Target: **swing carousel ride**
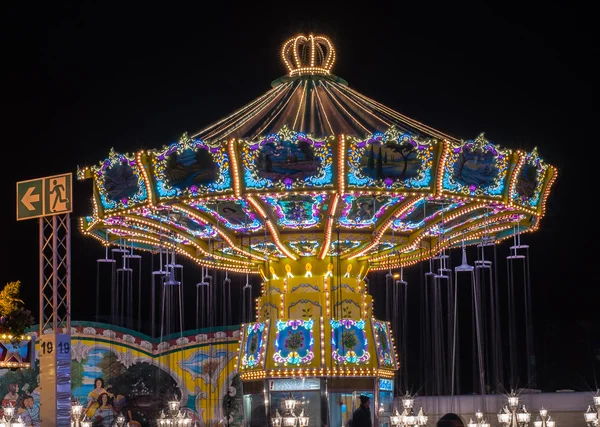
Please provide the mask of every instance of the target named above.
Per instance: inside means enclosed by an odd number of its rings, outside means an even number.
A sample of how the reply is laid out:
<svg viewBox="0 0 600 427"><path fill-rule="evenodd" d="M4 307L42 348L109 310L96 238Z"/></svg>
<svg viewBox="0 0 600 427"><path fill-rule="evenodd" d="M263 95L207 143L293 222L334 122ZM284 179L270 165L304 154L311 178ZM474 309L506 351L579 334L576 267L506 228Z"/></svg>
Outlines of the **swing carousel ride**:
<svg viewBox="0 0 600 427"><path fill-rule="evenodd" d="M340 414L327 406L327 396L349 390L373 395L376 408L390 405L398 363L389 322L374 319L367 272L390 271L428 260L435 264L435 278L447 278L447 250L458 247L493 244L514 237L513 256L518 256L521 235L538 229L557 170L540 159L537 152L506 149L487 140L484 134L468 140L457 139L407 117L350 88L347 82L331 73L337 55L328 37L298 35L284 43L280 56L289 73L273 82L269 91L222 120L193 135L184 134L179 141L163 147L126 154L112 150L100 164L78 169L79 179L93 179L93 214L80 219L80 230L108 247L114 245L126 253L137 248L163 254L173 274L177 257L184 257L201 266L202 272L216 270L261 276L261 295L256 302L256 321L243 324L238 364L244 388L244 416L255 417L254 408L267 406L262 415L278 426L280 412L293 411L291 391L312 390L318 395L310 406L310 418L340 426ZM179 284L172 273L164 283Z"/></svg>

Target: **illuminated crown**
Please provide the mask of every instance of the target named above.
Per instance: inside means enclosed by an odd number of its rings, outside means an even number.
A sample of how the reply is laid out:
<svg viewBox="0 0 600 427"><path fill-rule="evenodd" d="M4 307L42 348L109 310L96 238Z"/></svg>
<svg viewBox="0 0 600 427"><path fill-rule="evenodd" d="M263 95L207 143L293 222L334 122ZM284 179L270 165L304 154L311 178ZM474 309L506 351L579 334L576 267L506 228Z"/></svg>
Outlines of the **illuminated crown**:
<svg viewBox="0 0 600 427"><path fill-rule="evenodd" d="M307 37L303 35L299 35L289 40L283 45L282 52L282 58L291 76L311 74L329 74L335 60L335 51L332 44L329 39L323 36L313 36L312 34Z"/></svg>

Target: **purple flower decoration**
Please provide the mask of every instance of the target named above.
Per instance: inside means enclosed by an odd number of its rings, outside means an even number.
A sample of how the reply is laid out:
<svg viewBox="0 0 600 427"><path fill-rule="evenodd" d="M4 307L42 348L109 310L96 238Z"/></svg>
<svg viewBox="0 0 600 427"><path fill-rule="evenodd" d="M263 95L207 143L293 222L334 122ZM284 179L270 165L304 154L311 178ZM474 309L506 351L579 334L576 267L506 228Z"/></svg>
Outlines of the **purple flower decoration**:
<svg viewBox="0 0 600 427"><path fill-rule="evenodd" d="M293 181L290 177L286 177L283 181L283 182L287 189L291 188Z"/></svg>
<svg viewBox="0 0 600 427"><path fill-rule="evenodd" d="M126 205L128 202L127 197L126 199L125 197L121 199L122 203Z"/></svg>
<svg viewBox="0 0 600 427"><path fill-rule="evenodd" d="M473 184L472 183L469 187L469 191L472 193L473 193L477 190L477 186Z"/></svg>
<svg viewBox="0 0 600 427"><path fill-rule="evenodd" d="M192 185L190 188L190 191L195 194L196 193L198 192L198 187L196 185Z"/></svg>
<svg viewBox="0 0 600 427"><path fill-rule="evenodd" d="M393 183L393 179L389 177L388 177L384 180L385 186L389 188Z"/></svg>

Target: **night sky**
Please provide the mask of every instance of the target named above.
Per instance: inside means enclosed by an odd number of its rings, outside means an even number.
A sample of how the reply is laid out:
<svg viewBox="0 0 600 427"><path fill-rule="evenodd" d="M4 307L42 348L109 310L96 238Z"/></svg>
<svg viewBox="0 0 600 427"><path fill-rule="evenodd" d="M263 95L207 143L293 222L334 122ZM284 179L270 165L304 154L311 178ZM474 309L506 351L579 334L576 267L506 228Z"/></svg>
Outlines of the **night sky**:
<svg viewBox="0 0 600 427"><path fill-rule="evenodd" d="M488 139L507 148L530 150L537 145L541 157L560 170L538 233L526 235L523 242L530 245L538 353L545 353L546 388L595 389L593 346L600 348L600 291L597 260L597 208L592 208L593 178L597 133L590 129L597 119L593 97L597 76L598 34L592 34L591 11L563 6L539 5L490 8L458 6L452 2L443 7L424 2L422 7L392 1L387 8L364 2L360 10L347 6L325 8L312 3L274 3L268 8L237 9L230 3L193 8L134 3L36 4L21 2L0 13L2 49L3 163L0 171L6 194L2 216L4 246L0 283L21 279L25 301L37 314L38 268L37 221L15 222L15 181L72 171L104 159L111 147L123 153L175 142L184 131L194 133L268 91L271 81L285 73L279 54L281 43L299 31L327 34L336 46L337 59L333 72L347 80L352 88L402 113L458 138L471 139L484 131ZM102 248L94 241L73 234L73 318L85 319L94 305L95 259L102 256ZM75 183L75 217L90 213L91 182Z"/></svg>

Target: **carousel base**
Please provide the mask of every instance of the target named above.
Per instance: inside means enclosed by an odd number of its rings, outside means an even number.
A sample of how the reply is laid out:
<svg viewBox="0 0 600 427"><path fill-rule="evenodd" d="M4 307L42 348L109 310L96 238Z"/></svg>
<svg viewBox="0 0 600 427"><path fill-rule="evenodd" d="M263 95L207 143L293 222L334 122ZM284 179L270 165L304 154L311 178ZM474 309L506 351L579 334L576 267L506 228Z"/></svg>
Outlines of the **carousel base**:
<svg viewBox="0 0 600 427"><path fill-rule="evenodd" d="M359 407L361 394L371 398L371 413L373 425L378 425L380 419L385 421L392 411L394 381L390 379L374 377L295 377L293 378L269 378L260 380L243 382L243 407L245 427L295 427L346 426L354 411ZM292 400L294 409L290 410Z"/></svg>

